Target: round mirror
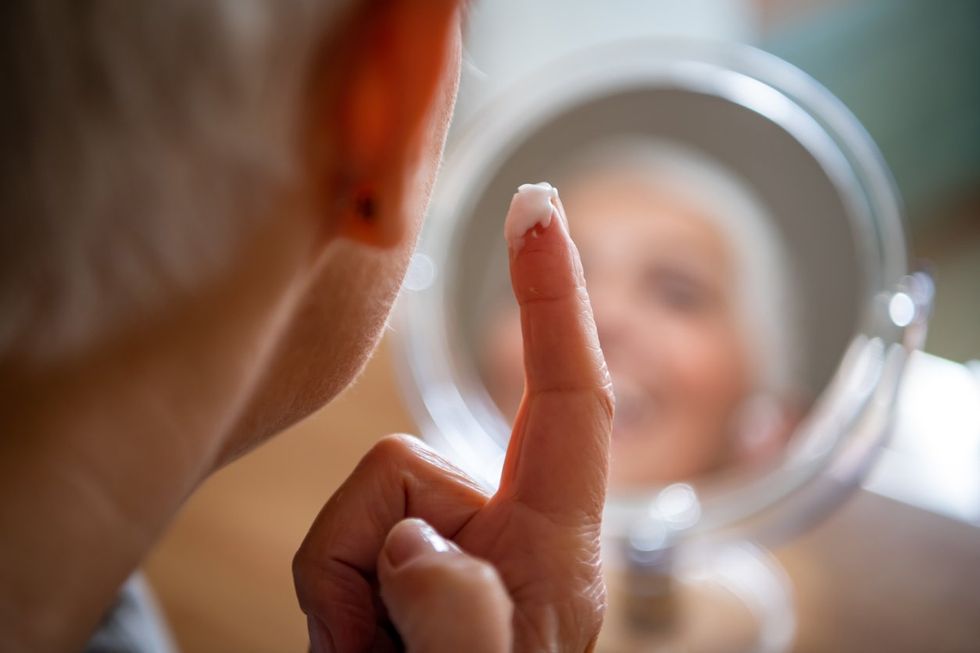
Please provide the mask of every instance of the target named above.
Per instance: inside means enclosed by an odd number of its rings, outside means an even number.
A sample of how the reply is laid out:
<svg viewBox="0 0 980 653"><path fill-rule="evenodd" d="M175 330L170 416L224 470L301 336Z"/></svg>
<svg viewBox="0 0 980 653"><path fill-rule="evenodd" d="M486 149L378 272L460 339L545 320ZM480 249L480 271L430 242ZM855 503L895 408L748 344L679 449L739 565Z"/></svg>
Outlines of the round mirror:
<svg viewBox="0 0 980 653"><path fill-rule="evenodd" d="M812 79L779 59L746 47L631 43L592 51L537 74L476 114L450 149L400 305L398 327L406 372L404 384L426 437L469 473L491 486L496 482L523 382L520 325L510 291L502 224L510 199L521 183L547 180L558 187L580 252L617 403L605 534L626 543L634 557L662 550L663 544L749 537L761 541L795 529L836 503L858 480L886 434L895 392L909 349L920 346L931 297L928 278L909 274L898 195L874 145L850 113Z"/></svg>

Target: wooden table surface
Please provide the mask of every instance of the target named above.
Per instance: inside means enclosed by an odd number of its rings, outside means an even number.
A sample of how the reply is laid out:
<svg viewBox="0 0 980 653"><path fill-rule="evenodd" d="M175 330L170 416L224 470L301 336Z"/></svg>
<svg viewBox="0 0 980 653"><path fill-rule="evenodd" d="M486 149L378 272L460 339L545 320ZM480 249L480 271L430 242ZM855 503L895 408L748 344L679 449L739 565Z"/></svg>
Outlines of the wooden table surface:
<svg viewBox="0 0 980 653"><path fill-rule="evenodd" d="M158 595L182 652L193 653L307 651L305 620L295 602L290 571L291 558L320 507L376 439L390 432L414 432L414 425L401 400L394 379L390 348L385 343L356 385L321 412L215 475L193 496L146 563L145 570ZM909 652L980 651L980 530L862 492L824 523L776 553L794 582L799 622L796 650L803 652Z"/></svg>

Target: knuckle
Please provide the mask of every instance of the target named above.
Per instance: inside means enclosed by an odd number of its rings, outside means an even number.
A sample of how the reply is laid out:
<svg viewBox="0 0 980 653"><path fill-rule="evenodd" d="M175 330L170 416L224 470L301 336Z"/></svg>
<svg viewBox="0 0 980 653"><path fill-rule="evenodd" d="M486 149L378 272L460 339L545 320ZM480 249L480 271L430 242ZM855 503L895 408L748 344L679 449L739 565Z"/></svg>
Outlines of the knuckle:
<svg viewBox="0 0 980 653"><path fill-rule="evenodd" d="M301 545L300 547L294 555L291 562L291 570L294 582L297 586L300 585L304 577L307 566L304 549L306 545Z"/></svg>
<svg viewBox="0 0 980 653"><path fill-rule="evenodd" d="M315 599L314 589L317 585L317 577L326 573L326 562L320 558L316 557L310 546L304 542L293 556L291 564L291 569L295 590L301 606L305 609L309 603Z"/></svg>
<svg viewBox="0 0 980 653"><path fill-rule="evenodd" d="M312 564L302 547L294 556L292 562L292 574L295 591L300 608L305 612L309 611L315 598L315 592L312 591L313 584L312 573Z"/></svg>
<svg viewBox="0 0 980 653"><path fill-rule="evenodd" d="M295 586L299 589L305 586L309 575L316 564L316 560L311 553L310 548L305 539L294 555L291 562L291 570Z"/></svg>
<svg viewBox="0 0 980 653"><path fill-rule="evenodd" d="M414 436L403 434L393 434L384 437L375 443L363 458L361 464L371 466L390 464L392 460L403 460L417 457L417 452L422 442Z"/></svg>

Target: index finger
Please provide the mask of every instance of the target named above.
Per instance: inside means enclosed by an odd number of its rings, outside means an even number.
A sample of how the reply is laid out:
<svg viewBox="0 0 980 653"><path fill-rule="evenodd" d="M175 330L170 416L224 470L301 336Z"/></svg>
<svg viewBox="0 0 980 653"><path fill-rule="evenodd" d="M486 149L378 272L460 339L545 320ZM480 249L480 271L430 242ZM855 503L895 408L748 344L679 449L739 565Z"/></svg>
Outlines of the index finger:
<svg viewBox="0 0 980 653"><path fill-rule="evenodd" d="M547 184L523 185L513 199L507 219L506 234L508 238L512 284L520 309L524 347L525 389L507 453L500 487L531 507L554 515L589 516L599 520L604 503L613 408L612 387L600 345L578 252L569 235L567 220L556 189Z"/></svg>

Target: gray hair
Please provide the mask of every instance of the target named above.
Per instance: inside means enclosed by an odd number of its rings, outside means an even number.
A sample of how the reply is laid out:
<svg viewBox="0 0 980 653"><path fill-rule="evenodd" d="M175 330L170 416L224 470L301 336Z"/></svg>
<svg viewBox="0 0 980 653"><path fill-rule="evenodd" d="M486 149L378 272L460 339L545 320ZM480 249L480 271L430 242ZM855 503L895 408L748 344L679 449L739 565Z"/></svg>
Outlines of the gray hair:
<svg viewBox="0 0 980 653"><path fill-rule="evenodd" d="M0 7L0 79L0 135L4 144L0 158L0 355L51 358L71 351L142 313L157 310L176 292L199 284L226 265L244 235L269 213L274 190L296 176L301 103L315 48L334 14L352 1L177 0L134 2L122 0L13 0Z"/></svg>

